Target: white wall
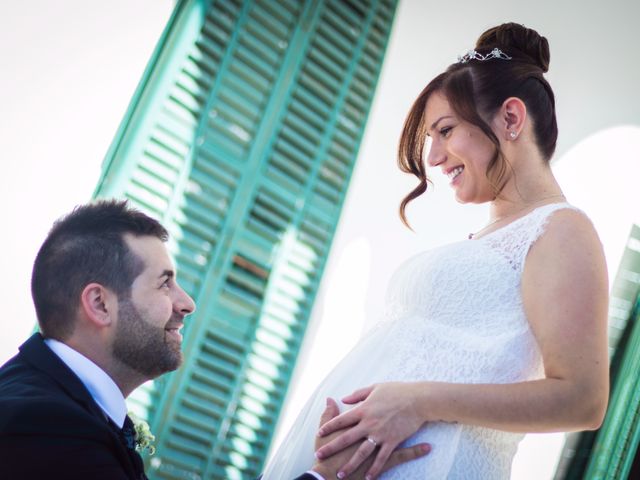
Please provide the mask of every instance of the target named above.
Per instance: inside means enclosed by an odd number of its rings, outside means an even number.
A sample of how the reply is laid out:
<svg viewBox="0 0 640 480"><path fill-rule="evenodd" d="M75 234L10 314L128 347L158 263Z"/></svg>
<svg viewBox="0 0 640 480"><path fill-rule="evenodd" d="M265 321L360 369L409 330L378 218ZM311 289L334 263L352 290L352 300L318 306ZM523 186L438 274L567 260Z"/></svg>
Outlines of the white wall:
<svg viewBox="0 0 640 480"><path fill-rule="evenodd" d="M173 9L172 0L30 0L21 2L3 1L0 17L0 151L2 166L0 178L0 199L3 226L0 238L0 300L4 307L0 340L0 363L11 357L33 328L35 321L29 286L32 262L53 221L79 204L89 200L98 180L102 161L158 39Z"/></svg>
<svg viewBox="0 0 640 480"><path fill-rule="evenodd" d="M640 103L636 90L640 76L635 49L640 43L636 22L640 15L640 4L631 1L517 2L503 0L446 2L408 0L401 2L374 106L318 301L300 369L307 379L318 380L356 340L363 326L377 317L387 279L399 261L418 251L465 236L486 222L485 207L458 206L437 173L433 175L437 189L408 209L416 234L403 229L396 216L398 201L413 185L413 180L400 174L395 167L395 150L400 127L411 102L427 81L471 47L480 31L499 22L513 20L538 29L549 38L552 52L550 80L557 94L560 126L560 156L592 133L602 132L577 146L556 165L559 176L571 200L592 215L607 248L613 273L631 220L640 221L631 201L631 180L638 177L638 129L629 128L601 131L611 126L638 124ZM0 341L0 363L9 358L32 329L34 318L29 292L30 267L36 252L53 220L91 197L103 158L150 55L171 12L172 0L35 0L15 2L4 0L0 17L0 148L3 173L0 177L0 199L4 224L0 238L0 299L4 308ZM539 452L531 462L523 453L515 467L514 478L547 478L553 467L553 452L546 464ZM287 424L314 382L303 382L299 374L283 423ZM540 440L545 446L561 444L557 437Z"/></svg>

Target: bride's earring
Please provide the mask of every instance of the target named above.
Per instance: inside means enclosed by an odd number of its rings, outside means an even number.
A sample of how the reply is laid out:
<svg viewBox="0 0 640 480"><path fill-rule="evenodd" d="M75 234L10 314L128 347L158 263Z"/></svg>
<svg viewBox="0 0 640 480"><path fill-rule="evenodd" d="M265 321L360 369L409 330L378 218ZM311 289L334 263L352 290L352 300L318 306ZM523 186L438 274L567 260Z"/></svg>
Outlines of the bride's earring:
<svg viewBox="0 0 640 480"><path fill-rule="evenodd" d="M511 139L514 140L516 139L517 135L518 134L514 131L511 131L509 134Z"/></svg>

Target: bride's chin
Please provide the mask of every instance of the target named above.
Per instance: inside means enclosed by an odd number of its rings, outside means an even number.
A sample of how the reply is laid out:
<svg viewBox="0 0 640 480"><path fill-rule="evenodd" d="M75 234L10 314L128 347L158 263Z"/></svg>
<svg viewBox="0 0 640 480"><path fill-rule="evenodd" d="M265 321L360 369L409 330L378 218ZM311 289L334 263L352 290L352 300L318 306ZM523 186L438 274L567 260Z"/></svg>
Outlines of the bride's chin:
<svg viewBox="0 0 640 480"><path fill-rule="evenodd" d="M457 203L462 204L466 204L470 203L469 199L465 198L464 196L459 194L460 193L456 191L455 195L455 199Z"/></svg>

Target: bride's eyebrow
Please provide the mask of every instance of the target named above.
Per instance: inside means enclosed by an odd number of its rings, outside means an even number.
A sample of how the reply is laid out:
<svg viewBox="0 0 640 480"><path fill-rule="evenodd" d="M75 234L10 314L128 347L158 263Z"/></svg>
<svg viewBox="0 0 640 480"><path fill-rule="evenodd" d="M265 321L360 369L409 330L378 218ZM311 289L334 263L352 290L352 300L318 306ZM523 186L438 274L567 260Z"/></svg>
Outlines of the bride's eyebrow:
<svg viewBox="0 0 640 480"><path fill-rule="evenodd" d="M450 118L454 118L453 116L449 115L444 115L439 118L432 124L430 128L427 129L426 135L429 137L431 137L430 133L429 132L434 130L437 126L442 120Z"/></svg>
<svg viewBox="0 0 640 480"><path fill-rule="evenodd" d="M433 131L442 120L450 118L454 118L450 115L444 115L436 120L431 126L429 129L429 131Z"/></svg>

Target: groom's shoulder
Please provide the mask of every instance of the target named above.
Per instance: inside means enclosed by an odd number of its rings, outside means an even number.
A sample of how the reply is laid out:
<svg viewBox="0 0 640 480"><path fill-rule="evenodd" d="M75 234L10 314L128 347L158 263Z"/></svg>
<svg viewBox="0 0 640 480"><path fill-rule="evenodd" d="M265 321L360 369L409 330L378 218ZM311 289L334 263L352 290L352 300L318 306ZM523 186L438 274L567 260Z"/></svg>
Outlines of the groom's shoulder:
<svg viewBox="0 0 640 480"><path fill-rule="evenodd" d="M88 411L82 404L58 395L51 396L50 401L39 391L37 397L26 399L20 395L0 398L0 478L42 479L47 478L65 478L122 479L126 478L118 457L114 452L117 441L106 420ZM92 474L79 476L68 470L73 466ZM99 465L103 472L93 472Z"/></svg>
<svg viewBox="0 0 640 480"><path fill-rule="evenodd" d="M4 363L0 368L0 389L15 389L21 384L29 384L38 383L45 377L40 369L34 367L33 361L27 361L28 357L34 350L39 354L45 350L45 356L40 360L50 363L51 358L46 356L46 352L44 342L37 335L33 335L20 346L20 351L14 356Z"/></svg>
<svg viewBox="0 0 640 480"><path fill-rule="evenodd" d="M4 441L13 442L20 438L20 445L25 445L29 448L46 448L54 450L65 445L72 445L79 442L87 448L110 449L113 442L111 432L106 420L92 413L76 402L69 401L61 397L54 397L47 401L45 397L33 398L26 400L14 397L0 399L0 450Z"/></svg>
<svg viewBox="0 0 640 480"><path fill-rule="evenodd" d="M98 417L75 402L67 400L63 397L53 397L48 399L44 396L26 399L20 396L11 396L0 399L0 435L36 435L46 432L54 434L58 431L66 436L94 436L98 433L109 431L105 420Z"/></svg>
<svg viewBox="0 0 640 480"><path fill-rule="evenodd" d="M45 374L23 358L22 354L18 354L0 367L0 402L5 401L19 401L27 403L36 403L44 399L51 399L51 396L62 392L60 387L54 379Z"/></svg>
<svg viewBox="0 0 640 480"><path fill-rule="evenodd" d="M22 361L18 355L0 368L0 434L34 434L45 431L54 432L59 430L71 433L99 431L106 428L106 424L93 413L72 398L56 380L34 368L27 362Z"/></svg>

